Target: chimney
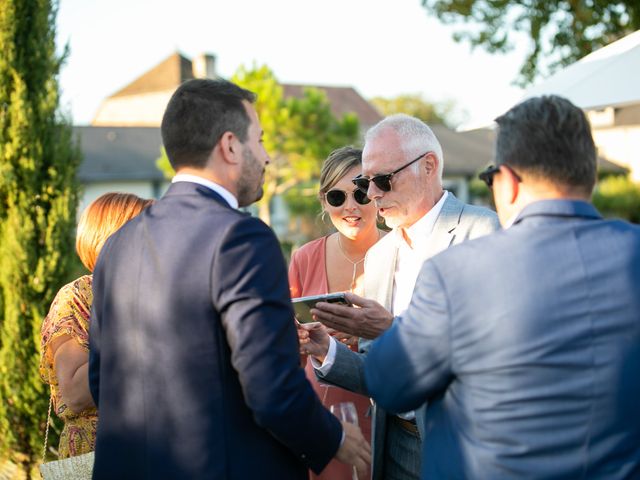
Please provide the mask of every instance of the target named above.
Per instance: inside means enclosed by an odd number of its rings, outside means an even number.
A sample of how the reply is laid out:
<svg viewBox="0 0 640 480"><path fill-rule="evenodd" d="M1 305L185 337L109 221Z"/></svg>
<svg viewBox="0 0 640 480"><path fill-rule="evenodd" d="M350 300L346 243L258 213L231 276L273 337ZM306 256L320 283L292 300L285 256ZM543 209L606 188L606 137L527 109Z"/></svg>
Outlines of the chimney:
<svg viewBox="0 0 640 480"><path fill-rule="evenodd" d="M196 56L192 61L192 68L193 74L195 78L205 78L214 79L218 77L215 71L215 56L211 54L205 54L203 53Z"/></svg>

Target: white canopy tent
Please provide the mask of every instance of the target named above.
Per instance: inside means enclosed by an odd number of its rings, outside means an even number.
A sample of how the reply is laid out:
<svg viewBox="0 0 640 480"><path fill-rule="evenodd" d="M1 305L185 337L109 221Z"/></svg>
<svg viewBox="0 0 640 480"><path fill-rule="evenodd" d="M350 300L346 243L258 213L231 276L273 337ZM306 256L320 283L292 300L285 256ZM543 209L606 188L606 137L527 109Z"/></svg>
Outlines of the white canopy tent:
<svg viewBox="0 0 640 480"><path fill-rule="evenodd" d="M607 164L602 160L607 159L629 170L633 179L640 182L640 158L637 153L640 149L640 125L637 120L640 103L640 29L586 56L527 90L519 102L535 96L554 94L565 97L584 110L588 111L594 137L601 159L601 166ZM482 128L496 128L493 119L498 115L494 115L481 124L464 126L458 131L472 130ZM616 124L617 109L631 111L620 124Z"/></svg>
<svg viewBox="0 0 640 480"><path fill-rule="evenodd" d="M609 107L620 107L640 103L640 29L586 56L528 89L518 102L536 96L554 94L565 97L584 110L597 110ZM493 119L507 109L495 113L484 121L460 126L457 131L463 131L495 127Z"/></svg>
<svg viewBox="0 0 640 480"><path fill-rule="evenodd" d="M608 107L617 107L640 103L640 29L586 56L527 90L523 99L546 94L557 94L565 97L584 110L593 110Z"/></svg>

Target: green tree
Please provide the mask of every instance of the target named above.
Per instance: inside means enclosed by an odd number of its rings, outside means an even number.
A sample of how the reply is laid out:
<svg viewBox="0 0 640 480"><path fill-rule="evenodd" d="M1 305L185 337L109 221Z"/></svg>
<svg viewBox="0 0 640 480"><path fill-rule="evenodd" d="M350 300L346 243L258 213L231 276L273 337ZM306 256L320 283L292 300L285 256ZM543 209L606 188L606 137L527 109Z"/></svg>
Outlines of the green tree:
<svg viewBox="0 0 640 480"><path fill-rule="evenodd" d="M625 219L635 223L640 223L640 184L632 181L628 175L616 175L608 176L598 181L593 196L593 202L597 209L606 217L616 217Z"/></svg>
<svg viewBox="0 0 640 480"><path fill-rule="evenodd" d="M256 107L264 132L265 147L271 156L271 165L267 168L263 198L259 203L259 217L270 224L270 203L274 196L283 194L296 185L318 178L322 162L331 151L339 146L353 143L358 139L359 123L356 115L348 114L340 119L335 118L330 109L330 105L324 93L314 88L305 89L302 98L284 98L282 88L269 68L265 66L254 67L250 70L241 66L232 80L239 85L252 91L258 95Z"/></svg>
<svg viewBox="0 0 640 480"><path fill-rule="evenodd" d="M455 108L453 101L448 101L440 103L432 103L428 101L420 94L405 94L390 98L376 97L370 100L376 108L385 116L400 113L404 113L419 118L429 124L443 124L449 126L453 126L453 115Z"/></svg>
<svg viewBox="0 0 640 480"><path fill-rule="evenodd" d="M598 180L592 196L592 201L595 207L607 218L621 218L634 223L640 223L640 184L634 181L627 175L609 175L601 173L602 177ZM493 205L493 196L484 182L475 177L469 183L471 197L474 203Z"/></svg>
<svg viewBox="0 0 640 480"><path fill-rule="evenodd" d="M57 78L64 56L58 57L55 50L55 19L58 6L49 0L3 0L0 10L0 121L0 295L2 308L0 317L0 460L10 458L21 460L26 464L34 463L41 452L49 394L38 373L41 323L55 294L65 279L73 257L73 241L78 194L76 171L81 158L70 125L58 109L59 93Z"/></svg>
<svg viewBox="0 0 640 480"><path fill-rule="evenodd" d="M455 41L469 41L472 47L481 46L491 53L511 51L516 34L523 34L529 38L531 47L523 64L516 82L520 86L531 84L540 73L552 73L559 68L570 64L595 50L640 28L640 2L636 0L613 1L605 0L529 0L525 1L509 0L422 0L423 5L429 14L434 15L445 24L465 23L468 27L452 34Z"/></svg>
<svg viewBox="0 0 640 480"><path fill-rule="evenodd" d="M175 172L169 160L164 147L160 147L160 156L156 160L155 164L158 169L162 172L166 180L171 180L175 174Z"/></svg>

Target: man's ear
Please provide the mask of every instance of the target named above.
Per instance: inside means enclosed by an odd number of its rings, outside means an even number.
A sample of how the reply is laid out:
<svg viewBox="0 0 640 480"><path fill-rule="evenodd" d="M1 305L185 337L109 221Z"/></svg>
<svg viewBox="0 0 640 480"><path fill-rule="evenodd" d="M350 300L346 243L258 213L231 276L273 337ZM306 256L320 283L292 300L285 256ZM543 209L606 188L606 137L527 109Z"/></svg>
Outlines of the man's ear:
<svg viewBox="0 0 640 480"><path fill-rule="evenodd" d="M501 166L501 173L504 177L504 185L508 192L507 198L511 204L515 203L518 197L520 190L520 180L509 167Z"/></svg>
<svg viewBox="0 0 640 480"><path fill-rule="evenodd" d="M239 163L240 157L240 143L238 138L233 132L227 131L224 132L219 141L218 144L222 158L226 163L235 164Z"/></svg>
<svg viewBox="0 0 640 480"><path fill-rule="evenodd" d="M436 172L438 168L438 164L439 160L434 153L430 152L425 156L425 162L424 167L428 175L430 175L434 172Z"/></svg>

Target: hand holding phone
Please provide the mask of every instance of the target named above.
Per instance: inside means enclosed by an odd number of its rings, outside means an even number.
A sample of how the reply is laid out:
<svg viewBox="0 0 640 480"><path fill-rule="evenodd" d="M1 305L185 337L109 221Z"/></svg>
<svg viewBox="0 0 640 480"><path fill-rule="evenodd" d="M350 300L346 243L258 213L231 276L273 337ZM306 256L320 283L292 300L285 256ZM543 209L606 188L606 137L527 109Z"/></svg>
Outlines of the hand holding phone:
<svg viewBox="0 0 640 480"><path fill-rule="evenodd" d="M319 302L338 303L339 304L350 305L345 296L344 292L294 298L292 300L297 321L302 324L307 324L315 322L310 312L310 309L314 308L316 303Z"/></svg>

